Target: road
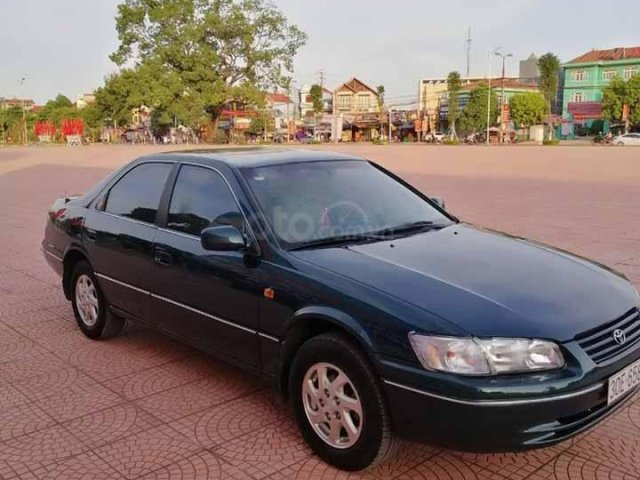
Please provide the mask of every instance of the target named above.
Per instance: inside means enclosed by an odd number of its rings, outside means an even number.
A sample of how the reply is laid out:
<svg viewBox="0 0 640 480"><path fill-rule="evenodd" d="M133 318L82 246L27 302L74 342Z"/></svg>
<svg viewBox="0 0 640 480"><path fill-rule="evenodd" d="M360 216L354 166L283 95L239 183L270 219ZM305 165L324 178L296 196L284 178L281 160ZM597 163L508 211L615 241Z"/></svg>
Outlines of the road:
<svg viewBox="0 0 640 480"><path fill-rule="evenodd" d="M58 196L80 192L132 158L167 147L125 146L93 146L77 148L57 147L0 148L0 479L62 478L230 478L234 479L347 478L313 457L297 433L290 414L268 387L246 374L156 334L133 326L122 336L106 342L93 342L83 337L74 325L71 309L60 292L59 281L44 262L39 249L47 207ZM413 145L339 145L331 149L370 157L431 195L445 197L448 209L465 221L541 241L596 260L621 271L640 288L640 149L625 147L457 147ZM519 454L473 455L407 443L392 462L352 478L471 479L640 479L640 394L633 401L596 428L558 446Z"/></svg>

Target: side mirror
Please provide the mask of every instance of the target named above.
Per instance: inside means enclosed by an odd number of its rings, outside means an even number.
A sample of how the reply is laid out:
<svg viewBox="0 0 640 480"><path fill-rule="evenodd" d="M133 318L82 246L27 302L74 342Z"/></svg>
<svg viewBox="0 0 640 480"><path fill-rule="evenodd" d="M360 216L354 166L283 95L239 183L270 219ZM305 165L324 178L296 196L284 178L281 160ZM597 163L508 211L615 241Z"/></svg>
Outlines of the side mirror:
<svg viewBox="0 0 640 480"><path fill-rule="evenodd" d="M441 197L431 197L431 201L444 210L445 208L445 202L443 198Z"/></svg>
<svg viewBox="0 0 640 480"><path fill-rule="evenodd" d="M234 226L230 225L220 225L206 228L201 233L201 245L205 250L218 251L241 251L247 247L246 239L240 230Z"/></svg>

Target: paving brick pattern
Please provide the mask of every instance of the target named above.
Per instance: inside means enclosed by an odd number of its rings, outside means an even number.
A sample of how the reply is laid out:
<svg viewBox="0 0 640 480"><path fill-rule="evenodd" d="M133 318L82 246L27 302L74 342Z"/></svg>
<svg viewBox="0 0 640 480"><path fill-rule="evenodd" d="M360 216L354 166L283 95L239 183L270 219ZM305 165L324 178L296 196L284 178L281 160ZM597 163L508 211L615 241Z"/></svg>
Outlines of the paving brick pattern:
<svg viewBox="0 0 640 480"><path fill-rule="evenodd" d="M359 479L405 478L414 480L507 479L525 480L640 479L640 395L595 428L555 447L515 454L473 454L449 451L426 445L405 444L389 463L355 474L336 471L312 455L295 428L292 415L268 386L235 368L138 326L128 326L122 336L101 343L86 339L76 328L70 306L63 297L58 279L43 261L39 248L47 209L53 199L65 193L81 192L115 168L152 147L94 147L74 149L58 148L0 149L0 479L294 479ZM581 147L539 148L517 147L512 148L397 146L382 147L342 146L343 150L372 157L431 194L446 197L448 208L469 222L540 240L600 261L625 273L636 285L640 285L640 149Z"/></svg>

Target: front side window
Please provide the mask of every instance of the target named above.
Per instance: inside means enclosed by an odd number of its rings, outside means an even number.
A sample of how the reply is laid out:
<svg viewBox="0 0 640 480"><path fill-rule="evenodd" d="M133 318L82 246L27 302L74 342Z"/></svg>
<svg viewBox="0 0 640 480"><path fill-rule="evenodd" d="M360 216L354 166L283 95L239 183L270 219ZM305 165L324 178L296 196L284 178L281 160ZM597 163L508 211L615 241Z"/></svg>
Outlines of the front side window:
<svg viewBox="0 0 640 480"><path fill-rule="evenodd" d="M184 165L180 168L170 203L167 228L173 230L197 236L207 227L218 225L234 225L243 231L244 219L228 186L220 174L208 168Z"/></svg>
<svg viewBox="0 0 640 480"><path fill-rule="evenodd" d="M623 77L626 81L636 75L638 71L636 67L625 67L623 71Z"/></svg>
<svg viewBox="0 0 640 480"><path fill-rule="evenodd" d="M363 110L368 109L370 104L369 97L368 95L359 95L357 98L358 105L358 109Z"/></svg>
<svg viewBox="0 0 640 480"><path fill-rule="evenodd" d="M603 78L607 80L609 80L613 79L616 75L616 71L613 69L608 69L603 71Z"/></svg>
<svg viewBox="0 0 640 480"><path fill-rule="evenodd" d="M411 190L368 162L355 160L343 161L321 161L294 163L242 169L242 172L255 196L265 217L279 241L285 248L294 247L298 244L342 236L375 234L386 229L392 229L417 222L431 222L435 225L449 225L452 221Z"/></svg>
<svg viewBox="0 0 640 480"><path fill-rule="evenodd" d="M109 191L102 209L106 212L144 222L149 223L154 223L163 190L168 176L173 166L172 164L162 163L147 163L135 167L122 177Z"/></svg>

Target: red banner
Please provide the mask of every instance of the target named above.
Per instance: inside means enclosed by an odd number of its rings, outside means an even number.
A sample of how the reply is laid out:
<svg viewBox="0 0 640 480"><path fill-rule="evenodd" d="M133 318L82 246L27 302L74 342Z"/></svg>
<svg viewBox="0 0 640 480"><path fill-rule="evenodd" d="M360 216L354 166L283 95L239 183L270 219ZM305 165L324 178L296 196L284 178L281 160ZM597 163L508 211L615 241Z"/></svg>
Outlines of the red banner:
<svg viewBox="0 0 640 480"><path fill-rule="evenodd" d="M83 136L84 134L84 122L80 119L64 119L61 123L61 130L64 136L78 135Z"/></svg>

